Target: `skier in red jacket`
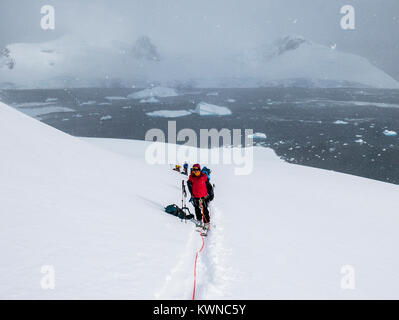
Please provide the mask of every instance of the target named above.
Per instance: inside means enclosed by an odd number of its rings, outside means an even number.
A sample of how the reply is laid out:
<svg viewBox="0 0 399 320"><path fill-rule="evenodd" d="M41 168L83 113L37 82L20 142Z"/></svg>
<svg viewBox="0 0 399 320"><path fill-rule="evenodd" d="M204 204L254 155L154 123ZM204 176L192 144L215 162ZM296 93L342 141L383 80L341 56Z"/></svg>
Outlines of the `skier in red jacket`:
<svg viewBox="0 0 399 320"><path fill-rule="evenodd" d="M203 219L205 224L209 225L210 219L208 207L208 203L213 200L214 196L213 188L208 179L207 175L201 172L201 168L199 164L194 164L190 175L187 184L192 197L193 203L195 209L196 219L201 222ZM203 213L201 212L203 207ZM202 209L201 206L201 201L202 203Z"/></svg>

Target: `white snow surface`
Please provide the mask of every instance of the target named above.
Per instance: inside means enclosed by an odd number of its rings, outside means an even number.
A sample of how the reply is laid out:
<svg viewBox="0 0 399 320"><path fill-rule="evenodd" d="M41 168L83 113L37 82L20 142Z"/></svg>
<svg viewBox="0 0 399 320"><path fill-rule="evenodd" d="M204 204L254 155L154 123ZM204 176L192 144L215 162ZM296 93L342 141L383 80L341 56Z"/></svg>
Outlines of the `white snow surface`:
<svg viewBox="0 0 399 320"><path fill-rule="evenodd" d="M180 203L180 187L183 176L171 170L169 165L148 165L143 156L149 142L105 139L82 139L70 136L29 117L0 102L0 187L1 201L0 248L0 299L104 299L192 299L194 255L201 245L201 239L191 222L184 223L162 211L165 204ZM280 160L271 149L256 147L254 151L254 171L249 176L236 176L232 165L209 165L216 188L211 210L212 223L216 225L210 231L197 264L197 299L203 299L340 299L399 298L399 259L396 254L399 237L397 230L399 218L395 210L399 193L399 186L343 174L286 163ZM356 286L355 290L342 290L340 284L345 275L340 273L343 265L352 265L355 271ZM40 284L44 275L40 272L43 265L53 265L55 272L55 289L42 290Z"/></svg>

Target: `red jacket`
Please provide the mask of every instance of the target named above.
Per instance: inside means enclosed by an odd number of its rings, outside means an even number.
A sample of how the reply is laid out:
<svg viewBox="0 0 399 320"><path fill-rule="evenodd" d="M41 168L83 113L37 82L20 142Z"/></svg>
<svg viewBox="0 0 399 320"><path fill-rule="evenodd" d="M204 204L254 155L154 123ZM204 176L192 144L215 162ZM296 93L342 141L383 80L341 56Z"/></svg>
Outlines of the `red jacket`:
<svg viewBox="0 0 399 320"><path fill-rule="evenodd" d="M208 178L206 174L202 173L198 176L198 177L192 174L190 176L188 180L188 182L189 188L191 193L194 198L200 198L205 197L208 195L207 184Z"/></svg>

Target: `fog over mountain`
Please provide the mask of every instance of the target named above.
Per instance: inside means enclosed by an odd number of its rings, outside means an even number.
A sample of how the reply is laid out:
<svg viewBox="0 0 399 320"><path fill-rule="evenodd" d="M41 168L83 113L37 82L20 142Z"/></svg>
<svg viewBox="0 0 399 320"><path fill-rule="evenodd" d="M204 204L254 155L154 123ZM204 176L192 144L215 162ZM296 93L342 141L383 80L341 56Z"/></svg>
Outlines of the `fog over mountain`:
<svg viewBox="0 0 399 320"><path fill-rule="evenodd" d="M370 0L331 1L311 0L300 1L289 0L209 1L203 2L174 0L168 1L155 0L143 1L77 1L3 0L0 5L0 48L11 50L8 62L2 59L1 82L19 82L20 72L24 72L27 82L48 81L52 78L71 79L73 85L83 85L84 77L107 81L127 81L191 82L196 80L198 85L234 85L231 81L224 83L221 79L241 79L235 84L240 87L247 80L247 86L263 85L275 80L298 78L359 82L358 68L365 68L363 85L382 87L396 87L396 82L392 78L399 79L399 69L397 59L399 52L399 39L395 36L399 23L399 3L394 0L383 0L377 3ZM55 30L41 30L40 25L40 7L46 3L55 7ZM352 4L356 11L356 30L343 30L340 25L342 5ZM319 66L306 65L300 68L295 63L310 63L316 54ZM353 54L359 57L354 69L348 69ZM327 70L329 57L322 62L321 54L332 57L331 70ZM15 68L9 69L10 57L15 62ZM198 80L212 78L214 83ZM312 53L305 58L305 48ZM319 49L330 48L332 52ZM82 83L76 84L76 77Z"/></svg>

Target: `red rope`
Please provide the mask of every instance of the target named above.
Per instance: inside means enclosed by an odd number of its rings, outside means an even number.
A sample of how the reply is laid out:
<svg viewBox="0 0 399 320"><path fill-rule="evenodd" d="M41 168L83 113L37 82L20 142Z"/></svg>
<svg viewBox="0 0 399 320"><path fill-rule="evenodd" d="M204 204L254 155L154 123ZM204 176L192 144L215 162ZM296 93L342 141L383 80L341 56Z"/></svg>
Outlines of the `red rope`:
<svg viewBox="0 0 399 320"><path fill-rule="evenodd" d="M202 244L201 248L196 254L194 268L194 281L193 294L193 298L191 299L195 300L196 284L196 270L198 255L203 249L204 247L204 238L202 234L201 235L202 240Z"/></svg>
<svg viewBox="0 0 399 320"><path fill-rule="evenodd" d="M197 261L199 253L201 253L204 247L205 242L204 239L202 232L201 232L202 245L199 251L197 251L195 259L194 270L194 281L193 292L193 296L192 300L195 300L196 284L196 271ZM201 207L203 219L202 224L202 231L204 230L204 220L206 221L204 214L204 212L202 200L200 200Z"/></svg>

